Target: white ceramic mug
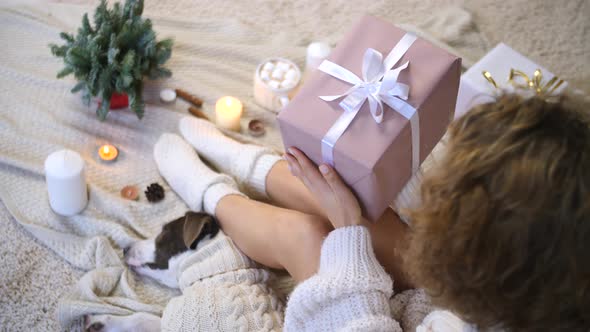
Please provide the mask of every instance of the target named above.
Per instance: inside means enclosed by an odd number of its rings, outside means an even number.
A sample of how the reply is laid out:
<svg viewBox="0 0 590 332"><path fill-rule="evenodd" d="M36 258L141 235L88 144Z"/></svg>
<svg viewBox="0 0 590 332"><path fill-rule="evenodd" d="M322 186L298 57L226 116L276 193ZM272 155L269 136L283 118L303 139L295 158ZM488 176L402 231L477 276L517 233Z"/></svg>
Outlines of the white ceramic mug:
<svg viewBox="0 0 590 332"><path fill-rule="evenodd" d="M254 74L254 97L256 102L261 106L270 110L277 112L287 105L294 94L301 80L301 72L297 65L288 59L282 58L270 58L265 60L258 65ZM266 80L262 77L263 67L268 63L282 63L289 64L296 74L294 78L290 80L294 83L286 87L279 86L271 86L270 82L273 81L272 79Z"/></svg>

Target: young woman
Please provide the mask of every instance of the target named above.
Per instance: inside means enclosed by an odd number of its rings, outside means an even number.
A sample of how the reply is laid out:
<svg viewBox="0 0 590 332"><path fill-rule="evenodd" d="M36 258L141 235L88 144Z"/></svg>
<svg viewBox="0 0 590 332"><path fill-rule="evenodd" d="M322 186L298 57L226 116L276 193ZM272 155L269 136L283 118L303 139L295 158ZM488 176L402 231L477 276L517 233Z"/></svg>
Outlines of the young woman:
<svg viewBox="0 0 590 332"><path fill-rule="evenodd" d="M495 102L477 107L451 125L445 157L426 176L422 185L420 206L410 212L411 230L389 209L377 223L371 224L362 218L358 202L333 169L326 165L315 166L300 150L290 147L283 160L262 147L241 144L224 136L210 123L192 118L181 119L180 130L189 145L177 135L165 134L155 146L155 158L162 175L193 210L204 210L217 216L223 229L249 257L269 267L286 269L300 283L289 298L284 328L289 331L347 330L360 331L400 330L400 325L391 318L388 300L393 293L392 278L400 288L410 286L408 272L414 284L425 288L440 307L448 309L478 328L498 328L510 330L588 330L590 324L590 267L587 257L590 247L590 121L585 110L565 99L553 104L538 98L524 99L515 95L505 95ZM193 148L219 170L234 177L213 172L201 162ZM253 197L272 201L271 205L247 198L238 188Z"/></svg>

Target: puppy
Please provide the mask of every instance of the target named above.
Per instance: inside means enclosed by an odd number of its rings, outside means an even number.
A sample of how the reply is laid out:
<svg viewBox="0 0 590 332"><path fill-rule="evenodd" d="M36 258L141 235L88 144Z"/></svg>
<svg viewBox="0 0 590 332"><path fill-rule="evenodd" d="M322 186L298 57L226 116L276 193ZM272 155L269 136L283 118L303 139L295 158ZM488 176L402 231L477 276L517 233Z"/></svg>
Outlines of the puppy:
<svg viewBox="0 0 590 332"><path fill-rule="evenodd" d="M184 217L179 218L164 225L160 233L154 238L139 241L124 250L125 262L138 274L150 277L164 285L173 288L178 288L178 277L180 273L180 266L184 259L214 238L219 233L219 225L213 216L203 213L188 212ZM145 332L160 331L161 326L160 317L145 313L136 313L129 316L101 315L88 315L84 317L85 331L90 332L109 332L140 331Z"/></svg>

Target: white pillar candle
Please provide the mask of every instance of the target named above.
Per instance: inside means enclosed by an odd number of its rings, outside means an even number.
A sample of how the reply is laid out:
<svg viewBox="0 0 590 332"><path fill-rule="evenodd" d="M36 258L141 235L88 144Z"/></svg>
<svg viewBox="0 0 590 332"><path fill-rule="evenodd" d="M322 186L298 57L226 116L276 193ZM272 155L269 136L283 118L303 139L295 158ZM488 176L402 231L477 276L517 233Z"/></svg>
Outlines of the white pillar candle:
<svg viewBox="0 0 590 332"><path fill-rule="evenodd" d="M216 122L218 126L222 128L236 131L240 131L240 120L242 115L243 107L241 102L236 98L228 96L219 99L216 103L215 112L216 110Z"/></svg>
<svg viewBox="0 0 590 332"><path fill-rule="evenodd" d="M88 203L88 195L84 169L86 164L78 153L71 150L64 149L53 153L46 158L45 163L45 173L49 197L50 205L54 212L61 215L68 216L74 215L82 211Z"/></svg>

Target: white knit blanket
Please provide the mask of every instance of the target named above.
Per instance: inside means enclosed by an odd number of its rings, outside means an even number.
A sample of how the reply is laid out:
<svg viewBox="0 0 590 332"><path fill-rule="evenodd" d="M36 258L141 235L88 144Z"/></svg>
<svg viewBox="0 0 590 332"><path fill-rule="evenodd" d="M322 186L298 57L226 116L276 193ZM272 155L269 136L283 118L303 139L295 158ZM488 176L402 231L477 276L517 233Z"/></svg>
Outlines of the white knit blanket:
<svg viewBox="0 0 590 332"><path fill-rule="evenodd" d="M8 1L0 5L0 41L4 46L0 54L0 199L23 229L73 267L87 272L70 292L61 297L56 319L64 330L77 330L80 326L80 316L92 313L126 315L139 311L160 315L168 301L180 293L132 274L121 261L121 249L133 242L157 234L161 225L182 215L188 209L161 179L152 160L152 147L162 132L176 132L178 119L185 114L187 105L179 101L173 106L159 104L157 97L160 87L182 87L205 99L204 109L210 116L216 99L224 95L238 96L245 104L244 128L250 118L260 118L267 126L267 134L256 142L281 149L281 140L275 124L275 115L260 108L253 102L251 81L257 62L271 56L285 56L302 66L307 43L313 40L324 40L334 44L351 23L364 13L372 13L398 23L414 23L457 48L468 64L492 46L483 36L472 29L470 14L455 9L442 18L432 14L433 1L384 0L365 2L331 1L327 2L309 1L294 2L262 1L255 6L248 3L172 0L168 1L146 1L146 14L154 19L155 29L161 37L174 37L175 44L169 66L174 74L173 78L148 84L146 88L147 107L144 119L140 121L130 111L113 111L105 122L98 121L94 113L95 105L89 108L83 105L79 96L68 92L75 82L71 79L56 80L55 75L61 67L60 61L50 56L47 43L58 41L59 31L74 31L80 22L81 15L92 7L43 2L41 6L21 6L19 1ZM42 164L49 153L64 148L79 152L86 162L90 201L83 214L68 218L57 216L49 208ZM393 316L400 319L402 313L416 313L414 322L404 325L410 329L430 309L422 293L405 293L393 299ZM166 188L166 200L155 204L148 203L143 196L137 203L122 199L118 193L124 185L133 184L144 188L152 182L158 182ZM107 142L116 145L120 152L119 160L110 164L101 163L96 156L98 147ZM588 72L580 69L584 61L570 61L574 67L563 66L554 70L577 74L578 82L586 82ZM0 284L1 298L13 301L20 286L13 281L10 285ZM0 325L12 309L2 306ZM26 253L14 252L20 262L31 259ZM546 54L531 46L529 51L541 55ZM502 31L500 25L487 31ZM248 141L248 135L233 135ZM62 280L51 280L55 288ZM37 300L31 295L26 305ZM40 288L53 288L49 282ZM554 23L559 27L577 26ZM546 64L555 69L557 62ZM572 45L584 44L573 39ZM446 4L462 2L450 0Z"/></svg>
<svg viewBox="0 0 590 332"><path fill-rule="evenodd" d="M160 315L168 301L180 292L159 285L151 280L137 277L122 263L122 248L159 232L161 225L184 214L188 208L170 189L157 171L151 152L155 141L163 132L176 132L179 118L186 114L187 105L179 101L173 106L161 106L156 98L161 87L183 87L205 99L204 111L210 113L216 99L224 95L238 96L244 103L246 111L243 127L254 116L263 120L270 129L261 142L280 149L280 134L273 129L275 116L255 105L250 97L253 71L258 61L276 53L277 47L253 31L246 29L234 20L220 21L202 19L198 22L188 22L181 19L156 18L155 26L160 36L172 36L175 40L173 55L169 65L174 73L174 78L161 82L151 82L146 88L147 105L144 119L139 120L130 111L113 111L105 122L99 122L94 113L95 105L89 108L83 105L79 96L69 93L74 80L55 80L55 74L61 66L60 61L50 56L46 43L58 40L57 35L62 30L74 30L86 8L56 6L47 8L17 7L0 11L3 41L13 43L0 56L0 164L0 197L12 215L28 232L74 267L87 271L72 291L61 298L56 318L65 330L79 328L81 315L95 313L126 315L139 311ZM76 151L85 159L90 198L87 208L77 216L66 218L54 214L49 207L42 163L50 153L64 148ZM156 204L148 203L144 196L137 202L122 199L119 193L123 185L132 184L144 188L152 182L158 182L166 188L166 199ZM121 153L116 162L107 164L97 158L97 147L107 142L116 145ZM304 54L301 47L284 46L280 54L300 61Z"/></svg>

